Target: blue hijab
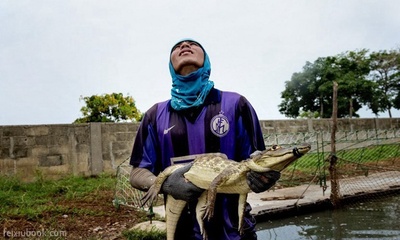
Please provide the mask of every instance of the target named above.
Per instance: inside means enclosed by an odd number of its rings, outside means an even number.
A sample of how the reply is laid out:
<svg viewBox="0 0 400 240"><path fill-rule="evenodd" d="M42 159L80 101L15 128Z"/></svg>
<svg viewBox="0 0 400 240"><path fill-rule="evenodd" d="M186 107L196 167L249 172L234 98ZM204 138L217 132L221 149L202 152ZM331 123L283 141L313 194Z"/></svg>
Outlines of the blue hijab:
<svg viewBox="0 0 400 240"><path fill-rule="evenodd" d="M195 107L202 105L210 90L213 88L214 84L213 82L209 80L211 69L209 58L206 52L202 46L198 42L191 39L183 39L176 44L186 41L196 42L202 49L204 53L204 63L202 67L186 76L183 76L176 73L170 60L169 68L172 79L171 100L171 105L173 109L178 110L183 110L188 108Z"/></svg>

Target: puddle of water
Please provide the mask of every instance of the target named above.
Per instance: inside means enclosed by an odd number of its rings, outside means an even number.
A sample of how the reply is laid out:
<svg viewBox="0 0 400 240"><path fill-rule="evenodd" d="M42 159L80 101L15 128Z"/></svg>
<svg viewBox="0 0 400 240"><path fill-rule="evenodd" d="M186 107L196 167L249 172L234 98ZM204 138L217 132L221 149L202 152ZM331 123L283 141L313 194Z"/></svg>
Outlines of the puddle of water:
<svg viewBox="0 0 400 240"><path fill-rule="evenodd" d="M371 201L369 202L359 203L348 206L342 209L319 212L290 218L274 220L257 224L257 234L259 239L300 239L298 240L307 239L400 239L400 223L399 219L400 213L400 196L394 196L386 198Z"/></svg>

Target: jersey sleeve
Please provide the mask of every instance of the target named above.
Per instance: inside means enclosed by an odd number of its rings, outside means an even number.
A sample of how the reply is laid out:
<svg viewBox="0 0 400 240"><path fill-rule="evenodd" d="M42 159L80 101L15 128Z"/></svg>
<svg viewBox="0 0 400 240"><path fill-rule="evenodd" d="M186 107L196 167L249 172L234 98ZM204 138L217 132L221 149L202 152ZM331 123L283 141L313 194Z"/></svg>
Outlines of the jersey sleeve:
<svg viewBox="0 0 400 240"><path fill-rule="evenodd" d="M255 110L250 103L245 97L241 96L238 101L237 105L236 114L237 142L238 140L237 147L237 155L239 159L247 159L250 155L252 153L257 150L265 150L265 145L263 135L258 117Z"/></svg>
<svg viewBox="0 0 400 240"><path fill-rule="evenodd" d="M157 104L156 104L146 112L139 127L133 146L130 163L133 167L138 167L145 168L156 174L160 171L156 161L159 157L159 145L157 137L157 128L155 119L157 112Z"/></svg>

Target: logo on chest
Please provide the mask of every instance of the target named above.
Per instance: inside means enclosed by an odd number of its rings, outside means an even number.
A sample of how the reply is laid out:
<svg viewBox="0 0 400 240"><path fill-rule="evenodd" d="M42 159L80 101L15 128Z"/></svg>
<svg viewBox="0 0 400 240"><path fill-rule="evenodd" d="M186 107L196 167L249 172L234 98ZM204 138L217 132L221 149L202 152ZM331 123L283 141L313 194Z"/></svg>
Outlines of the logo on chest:
<svg viewBox="0 0 400 240"><path fill-rule="evenodd" d="M220 112L220 113L212 118L211 121L210 125L211 131L213 134L219 137L222 137L226 135L229 131L230 126L229 123L228 119L224 114L223 116L223 112Z"/></svg>

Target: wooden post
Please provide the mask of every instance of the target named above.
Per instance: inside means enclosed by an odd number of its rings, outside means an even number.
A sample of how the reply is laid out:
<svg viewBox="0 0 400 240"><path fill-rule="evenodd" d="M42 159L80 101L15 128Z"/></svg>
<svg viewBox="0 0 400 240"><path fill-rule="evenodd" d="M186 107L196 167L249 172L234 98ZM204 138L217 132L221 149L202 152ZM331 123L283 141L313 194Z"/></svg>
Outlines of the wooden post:
<svg viewBox="0 0 400 240"><path fill-rule="evenodd" d="M330 199L332 203L335 208L339 206L339 188L337 172L336 165L337 161L336 152L336 142L337 120L337 96L338 84L334 80L333 85L333 98L332 119L331 140L331 153L329 157L330 166L329 169L331 181L331 192Z"/></svg>

